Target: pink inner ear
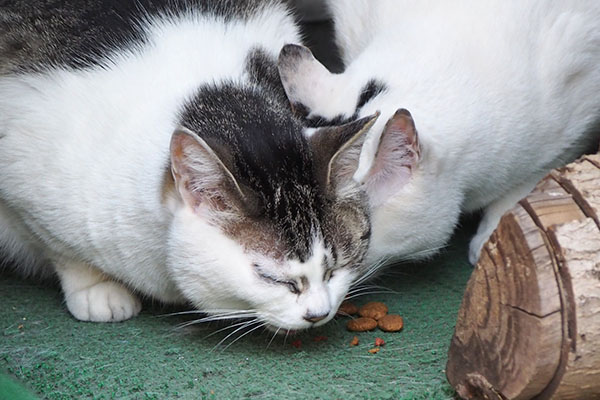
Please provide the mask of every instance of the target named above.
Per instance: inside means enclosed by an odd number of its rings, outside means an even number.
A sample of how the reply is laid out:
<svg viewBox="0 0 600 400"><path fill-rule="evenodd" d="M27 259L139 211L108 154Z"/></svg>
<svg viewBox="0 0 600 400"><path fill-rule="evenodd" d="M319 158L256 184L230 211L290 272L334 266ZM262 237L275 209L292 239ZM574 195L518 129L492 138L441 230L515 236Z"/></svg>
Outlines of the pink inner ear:
<svg viewBox="0 0 600 400"><path fill-rule="evenodd" d="M420 151L416 131L409 115L397 112L385 126L375 158L366 181L366 187L372 207L381 205L398 192L407 184L412 175L412 171L418 161Z"/></svg>
<svg viewBox="0 0 600 400"><path fill-rule="evenodd" d="M175 132L172 138L171 147L171 159L175 185L179 194L186 204L194 210L196 210L204 203L213 199L208 198L207 194L213 192L219 188L223 177L223 173L215 159L200 142L189 133L183 132Z"/></svg>
<svg viewBox="0 0 600 400"><path fill-rule="evenodd" d="M390 148L381 144L366 182L366 188L372 205L377 206L382 204L404 187L409 180L412 174L413 158L407 148L401 145Z"/></svg>

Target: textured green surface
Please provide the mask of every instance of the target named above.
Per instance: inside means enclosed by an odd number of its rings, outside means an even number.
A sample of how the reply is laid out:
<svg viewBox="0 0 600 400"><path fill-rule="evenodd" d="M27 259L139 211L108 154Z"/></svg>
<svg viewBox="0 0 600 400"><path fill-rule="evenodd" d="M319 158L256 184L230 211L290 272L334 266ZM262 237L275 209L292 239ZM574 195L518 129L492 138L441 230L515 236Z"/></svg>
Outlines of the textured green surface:
<svg viewBox="0 0 600 400"><path fill-rule="evenodd" d="M326 399L359 398L384 399L451 399L454 392L445 380L444 370L447 350L465 285L471 272L466 257L466 233L463 229L442 255L427 263L392 267L377 282L396 293L375 293L356 299L358 305L370 300L385 301L391 310L404 316L406 328L400 333L367 332L359 334L360 345L352 348L348 344L353 335L345 330L345 319L336 319L320 329L302 333L292 338L277 337L269 344L272 337L268 332L253 332L231 344L237 334L218 344L232 330L216 331L229 325L195 325L184 328L176 327L190 319L184 316L164 316L172 311L148 304L139 317L123 323L109 324L84 323L73 320L66 311L59 290L51 285L20 280L7 274L0 275L0 326L2 330L0 345L0 367L44 398L55 399L78 398L121 399L216 398ZM378 335L387 342L378 354L372 355L368 350ZM325 342L312 341L316 335L328 336ZM303 342L300 349L290 343L299 339Z"/></svg>
<svg viewBox="0 0 600 400"><path fill-rule="evenodd" d="M27 389L9 377L1 373L0 374L0 400L34 400L37 398L30 393Z"/></svg>

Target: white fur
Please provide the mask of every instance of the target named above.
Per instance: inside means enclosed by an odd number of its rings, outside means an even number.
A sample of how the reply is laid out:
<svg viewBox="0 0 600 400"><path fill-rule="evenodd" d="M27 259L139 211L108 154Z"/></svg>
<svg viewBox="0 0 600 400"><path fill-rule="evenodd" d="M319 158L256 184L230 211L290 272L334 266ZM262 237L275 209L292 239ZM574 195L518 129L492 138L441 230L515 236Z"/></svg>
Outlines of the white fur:
<svg viewBox="0 0 600 400"><path fill-rule="evenodd" d="M465 1L331 0L330 5L336 24L336 32L348 65L343 75L331 75L331 82L344 82L337 90L329 90L323 97L315 93L310 100L312 114L332 118L339 114L351 116L359 93L349 94L349 90L358 90L372 77L388 83L388 90L371 101L360 111L361 117L380 109L382 113L363 149L360 166L355 176L359 181L368 174L383 126L399 107L408 109L414 118L422 148L421 161L406 185L374 210L372 244L369 256L371 262L382 257L424 255L446 243L461 213L484 208L486 215L471 246L470 259L475 261L483 244L505 211L526 194L547 171L576 157L593 141L590 129L600 118L600 3L594 0L551 2L543 0L509 1Z"/></svg>
<svg viewBox="0 0 600 400"><path fill-rule="evenodd" d="M274 265L274 261L257 255L247 255L239 244L219 233L217 229L194 217L194 213L189 208L181 210L175 217L174 226L180 227L177 233L171 232L169 246L179 250L170 252L168 263L172 272L172 277L186 298L192 299L197 308L203 310L248 310L257 311L269 328L302 329L312 325L302 318L307 314L327 314L327 318L313 325L320 325L333 317L350 284L356 277L350 271L342 270L329 282L323 282L324 269L322 263L325 250L322 241L316 240L311 258L303 263L291 260L284 265ZM278 274L285 280L303 277L307 279L308 289L298 296L292 295L286 286L257 280L253 269L249 267L249 259L266 267L274 274ZM197 242L210 242L210 246L196 246ZM198 297L198 293L211 294ZM225 260L222 254L228 254Z"/></svg>
<svg viewBox="0 0 600 400"><path fill-rule="evenodd" d="M374 1L335 0L326 2L334 23L336 32L336 42L341 52L342 58L346 65L356 58L363 49L368 46L379 27L385 14L380 11L381 4Z"/></svg>
<svg viewBox="0 0 600 400"><path fill-rule="evenodd" d="M316 276L325 272L314 261L292 266L294 276L309 275L314 291L297 296L282 286L275 290L252 274L252 259L240 247L204 221L179 199L163 200L162 189L171 136L176 128L176 114L182 104L201 84L226 80L245 81L244 60L249 50L259 44L275 57L284 43L300 41L297 28L285 10L275 7L246 22L229 22L201 16L152 21L149 28L150 44L136 51L114 55L105 67L79 71L57 69L44 73L2 77L0 83L0 249L30 268L46 260L53 262L60 278L68 307L75 317L83 320L116 321L128 318L140 312L139 302L129 290L167 302L189 301L209 312L228 310L248 310L261 321L278 328L297 329L314 325L301 318L313 309L329 313L330 319L349 282L326 289L315 282Z"/></svg>

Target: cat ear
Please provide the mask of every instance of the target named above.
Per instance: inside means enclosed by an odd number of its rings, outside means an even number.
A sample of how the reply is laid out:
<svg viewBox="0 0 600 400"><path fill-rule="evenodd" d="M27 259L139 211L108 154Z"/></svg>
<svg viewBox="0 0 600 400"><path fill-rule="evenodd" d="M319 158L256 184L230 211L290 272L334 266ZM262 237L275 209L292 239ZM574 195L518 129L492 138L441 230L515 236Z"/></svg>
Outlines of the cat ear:
<svg viewBox="0 0 600 400"><path fill-rule="evenodd" d="M332 73L315 58L310 50L304 46L293 44L286 44L280 52L278 62L278 68L282 84L289 100L293 111L296 115L302 118L306 118L311 111L318 110L322 112L327 109L327 104L318 104L319 101L326 98L336 91L337 84L336 75Z"/></svg>
<svg viewBox="0 0 600 400"><path fill-rule="evenodd" d="M382 204L399 191L410 179L414 170L418 164L421 156L421 150L416 127L410 112L405 109L398 109L385 125L370 169L362 180L365 185L371 204L375 206Z"/></svg>
<svg viewBox="0 0 600 400"><path fill-rule="evenodd" d="M216 153L204 140L185 128L178 128L172 135L170 148L171 162L171 170L175 183L176 190L185 204L194 210L203 203L212 207L222 207L224 202L233 200L237 202L243 202L246 196L230 170Z"/></svg>
<svg viewBox="0 0 600 400"><path fill-rule="evenodd" d="M372 115L343 125L330 127L322 128L313 133L308 139L313 151L319 176L323 185L329 187L337 188L345 182L351 179L357 168L361 150L367 133L379 116L379 112Z"/></svg>

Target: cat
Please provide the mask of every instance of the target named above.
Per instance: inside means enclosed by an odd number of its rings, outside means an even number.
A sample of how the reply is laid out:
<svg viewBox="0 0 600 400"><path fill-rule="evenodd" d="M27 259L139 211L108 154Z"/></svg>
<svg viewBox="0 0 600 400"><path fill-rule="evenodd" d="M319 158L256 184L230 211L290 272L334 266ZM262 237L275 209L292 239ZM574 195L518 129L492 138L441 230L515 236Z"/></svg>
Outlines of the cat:
<svg viewBox="0 0 600 400"><path fill-rule="evenodd" d="M342 74L332 74L313 57L308 49L291 44L282 51L279 68L285 89L296 112L314 126L342 123L381 110L381 116L373 126L364 146L355 179L367 186L373 169L382 170L381 160L373 157L383 151L390 155L383 176L396 175L388 184L371 191L372 219L372 237L367 260L426 258L446 245L462 214L484 209L484 213L478 229L470 244L469 259L474 265L484 244L504 213L528 193L549 170L572 160L598 141L600 114L600 4L593 0L554 2L539 0L508 2L503 0L450 2L438 0L416 2L384 0L373 1L333 0L328 2L346 69Z"/></svg>
<svg viewBox="0 0 600 400"><path fill-rule="evenodd" d="M319 129L308 139L301 121L293 115L277 72L277 57L284 43L301 43L299 30L286 3L278 1L161 1L149 0L71 1L15 0L0 2L0 251L23 274L57 273L68 310L77 319L85 321L123 321L140 313L142 296L168 303L187 303L217 319L252 318L258 326L277 331L297 330L322 325L332 318L351 285L369 271L363 261L370 239L370 210L365 191L351 178L358 164L362 138L377 117L377 113L341 126Z"/></svg>

